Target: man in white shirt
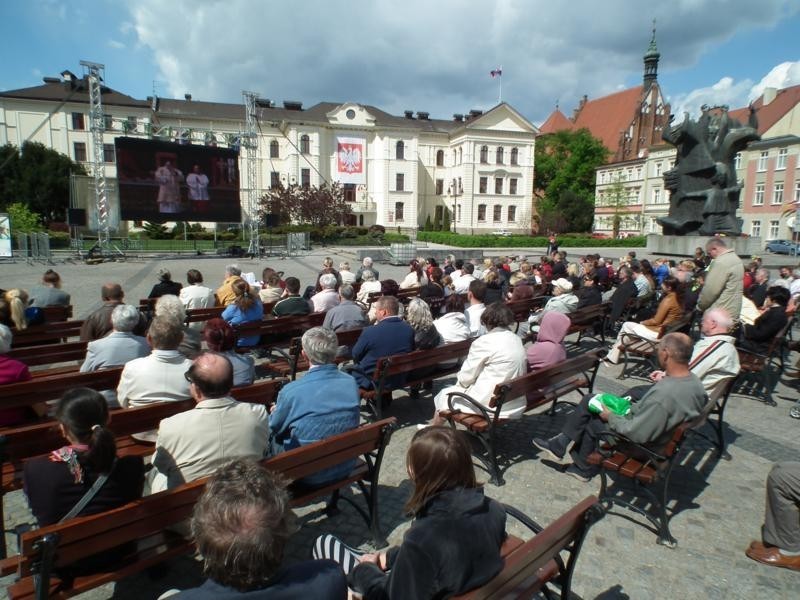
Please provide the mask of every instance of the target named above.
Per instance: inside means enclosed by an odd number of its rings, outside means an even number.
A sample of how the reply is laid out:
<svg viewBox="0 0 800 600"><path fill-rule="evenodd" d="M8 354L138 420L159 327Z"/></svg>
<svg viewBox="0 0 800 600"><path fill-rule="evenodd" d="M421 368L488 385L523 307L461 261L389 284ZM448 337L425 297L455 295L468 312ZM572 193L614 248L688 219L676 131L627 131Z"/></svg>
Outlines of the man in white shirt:
<svg viewBox="0 0 800 600"><path fill-rule="evenodd" d="M340 304L339 295L336 289L338 281L335 275L327 273L320 276L319 283L322 290L316 293L311 299L314 308L314 312L324 312Z"/></svg>
<svg viewBox="0 0 800 600"><path fill-rule="evenodd" d="M193 309L215 307L215 301L214 290L203 285L203 276L197 269L190 269L187 273L187 281L188 285L182 288L179 294L180 299L186 309Z"/></svg>
<svg viewBox="0 0 800 600"><path fill-rule="evenodd" d="M468 292L471 283L477 279L473 276L474 270L474 264L468 263L462 266L462 275L456 279L453 280L455 294L464 294Z"/></svg>
<svg viewBox="0 0 800 600"><path fill-rule="evenodd" d="M160 424L152 463L154 468L150 475L151 492L156 493L211 474L219 467L232 460L245 458L260 459L265 455L268 445L268 415L265 407L259 404L238 402L229 396L233 381L233 370L230 362L224 355L209 352L199 356L181 379L189 382L191 396L196 402L195 408L162 420Z"/></svg>
<svg viewBox="0 0 800 600"><path fill-rule="evenodd" d="M486 333L485 329L481 323L481 316L485 309L484 301L486 293L487 285L484 281L478 280L474 280L470 283L467 295L469 306L465 309L465 313L468 329L469 327L470 337L476 337Z"/></svg>

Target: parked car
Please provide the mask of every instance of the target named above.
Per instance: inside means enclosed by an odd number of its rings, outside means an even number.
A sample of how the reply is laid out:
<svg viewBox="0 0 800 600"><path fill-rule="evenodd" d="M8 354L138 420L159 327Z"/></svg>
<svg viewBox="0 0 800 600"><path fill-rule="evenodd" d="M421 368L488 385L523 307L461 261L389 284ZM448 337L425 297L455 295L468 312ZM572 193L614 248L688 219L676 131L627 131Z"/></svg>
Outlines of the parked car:
<svg viewBox="0 0 800 600"><path fill-rule="evenodd" d="M789 240L773 240L766 243L765 250L768 252L772 252L777 254L800 255L800 243L794 243Z"/></svg>
<svg viewBox="0 0 800 600"><path fill-rule="evenodd" d="M506 229L499 229L492 232L492 234L496 236L501 236L505 237L510 236L512 235L510 231Z"/></svg>

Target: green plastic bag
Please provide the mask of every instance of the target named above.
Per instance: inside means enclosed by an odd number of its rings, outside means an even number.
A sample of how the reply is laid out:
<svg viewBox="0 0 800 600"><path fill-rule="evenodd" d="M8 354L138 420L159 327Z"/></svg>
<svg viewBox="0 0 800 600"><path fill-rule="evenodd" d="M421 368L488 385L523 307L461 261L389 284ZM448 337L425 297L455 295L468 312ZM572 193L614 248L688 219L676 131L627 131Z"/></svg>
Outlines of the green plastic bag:
<svg viewBox="0 0 800 600"><path fill-rule="evenodd" d="M631 408L630 398L624 397L620 397L610 394L604 393L600 393L593 396L589 401L588 406L588 410L593 413L598 414L602 412L604 406L613 413L620 416L625 416L630 412Z"/></svg>

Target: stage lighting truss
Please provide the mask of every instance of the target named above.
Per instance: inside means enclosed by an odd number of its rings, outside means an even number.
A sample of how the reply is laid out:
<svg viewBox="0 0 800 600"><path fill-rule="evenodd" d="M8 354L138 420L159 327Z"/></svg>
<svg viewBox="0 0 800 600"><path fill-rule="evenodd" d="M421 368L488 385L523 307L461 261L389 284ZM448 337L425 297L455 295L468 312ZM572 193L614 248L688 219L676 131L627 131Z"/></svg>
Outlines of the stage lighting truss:
<svg viewBox="0 0 800 600"><path fill-rule="evenodd" d="M247 222L249 233L249 245L248 254L256 257L260 257L260 248L258 226L258 203L259 199L258 182L258 132L257 111L258 93L246 90L242 92L246 113L245 132L241 135L240 144L245 150L245 158L243 163L247 185Z"/></svg>

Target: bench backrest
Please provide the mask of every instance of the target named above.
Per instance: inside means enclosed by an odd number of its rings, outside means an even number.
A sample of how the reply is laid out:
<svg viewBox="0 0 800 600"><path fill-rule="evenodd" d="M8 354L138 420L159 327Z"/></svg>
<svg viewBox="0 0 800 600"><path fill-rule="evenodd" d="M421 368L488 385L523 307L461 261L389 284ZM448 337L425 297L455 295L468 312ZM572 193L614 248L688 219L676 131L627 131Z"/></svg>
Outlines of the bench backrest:
<svg viewBox="0 0 800 600"><path fill-rule="evenodd" d="M56 567L66 566L87 557L128 542L135 541L160 532L189 518L196 502L204 488L207 478L202 478L169 490L148 496L103 513L73 519L63 524L55 524L25 533L22 537L18 574L24 577L31 575L40 557L39 542L48 535L57 546L55 561ZM397 420L391 417L375 423L364 425L354 430L265 459L262 463L266 468L281 473L291 481L316 473L323 469L383 448Z"/></svg>
<svg viewBox="0 0 800 600"><path fill-rule="evenodd" d="M509 598L529 598L546 583L540 579L540 570L566 550L570 553L569 559L559 565L560 586L568 592L571 585L571 579L582 542L589 527L601 514L597 497L590 496L575 506L514 551L506 558L503 570L489 582L480 588L457 598L468 600L477 600Z"/></svg>
<svg viewBox="0 0 800 600"><path fill-rule="evenodd" d="M287 383L287 379L270 379L244 386L236 387L231 390L231 396L240 402L244 402L262 404L267 406L272 404L277 400L277 396L282 386Z"/></svg>
<svg viewBox="0 0 800 600"><path fill-rule="evenodd" d="M384 378L411 372L417 369L429 366L434 366L444 362L453 361L467 356L474 338L446 344L428 350L420 350L379 358L372 378L377 382Z"/></svg>
<svg viewBox="0 0 800 600"><path fill-rule="evenodd" d="M13 348L6 356L22 362L29 366L47 365L52 364L73 361L83 361L86 355L87 345L87 341L76 341L72 342Z"/></svg>
<svg viewBox="0 0 800 600"><path fill-rule="evenodd" d="M258 335L265 336L275 336L275 341L282 340L288 341L293 337L301 334L312 327L321 326L324 321L325 312L315 312L305 315L292 315L263 320L244 323L235 327L238 337L245 337Z"/></svg>
<svg viewBox="0 0 800 600"><path fill-rule="evenodd" d="M527 321L530 315L531 311L543 307L546 302L546 297L539 295L530 298L526 298L510 302L506 302L506 306L511 310L515 317L515 321L520 322Z"/></svg>
<svg viewBox="0 0 800 600"><path fill-rule="evenodd" d="M525 396L535 392L542 392L541 398L534 397L533 402L530 408L549 400L555 395L560 395L571 389L582 387L592 389L596 371L603 354L603 350L594 350L563 361L555 365L526 374L496 386L489 407L494 408L501 405L504 401Z"/></svg>
<svg viewBox="0 0 800 600"><path fill-rule="evenodd" d="M122 367L114 368L85 373L73 372L57 375L41 377L25 382L4 385L0 397L0 408L8 408L20 406L30 406L34 404L57 399L67 389L75 387L87 387L100 391L108 389L116 389L119 383Z"/></svg>
<svg viewBox="0 0 800 600"><path fill-rule="evenodd" d="M567 315L571 323L571 327L579 327L598 323L604 319L610 309L610 303L603 303L585 307L568 314Z"/></svg>
<svg viewBox="0 0 800 600"><path fill-rule="evenodd" d="M79 336L83 320L71 320L31 326L23 330L14 329L13 333L12 348L16 348L38 344L56 343L63 339Z"/></svg>
<svg viewBox="0 0 800 600"><path fill-rule="evenodd" d="M46 323L65 321L73 317L73 305L61 306L54 305L52 306L46 306L41 308Z"/></svg>

